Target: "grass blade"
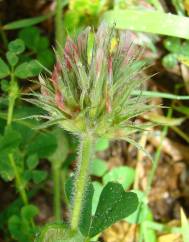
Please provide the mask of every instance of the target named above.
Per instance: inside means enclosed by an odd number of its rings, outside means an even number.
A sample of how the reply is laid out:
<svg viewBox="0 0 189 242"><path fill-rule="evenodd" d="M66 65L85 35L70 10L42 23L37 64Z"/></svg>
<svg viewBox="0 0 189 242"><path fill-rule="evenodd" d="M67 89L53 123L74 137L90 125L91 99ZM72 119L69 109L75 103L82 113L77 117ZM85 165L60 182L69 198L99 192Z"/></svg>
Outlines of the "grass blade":
<svg viewBox="0 0 189 242"><path fill-rule="evenodd" d="M116 23L116 28L123 29L129 29L129 30L145 32L170 36L178 37L186 39L189 39L189 17L180 16L169 13L164 13L160 11L150 11L128 10L109 10L111 11L107 11L104 15L103 18L108 24L112 25Z"/></svg>
<svg viewBox="0 0 189 242"><path fill-rule="evenodd" d="M44 21L45 20L52 16L54 14L49 14L45 15L36 17L23 19L11 22L3 26L3 29L6 30L10 30L22 28L32 26Z"/></svg>

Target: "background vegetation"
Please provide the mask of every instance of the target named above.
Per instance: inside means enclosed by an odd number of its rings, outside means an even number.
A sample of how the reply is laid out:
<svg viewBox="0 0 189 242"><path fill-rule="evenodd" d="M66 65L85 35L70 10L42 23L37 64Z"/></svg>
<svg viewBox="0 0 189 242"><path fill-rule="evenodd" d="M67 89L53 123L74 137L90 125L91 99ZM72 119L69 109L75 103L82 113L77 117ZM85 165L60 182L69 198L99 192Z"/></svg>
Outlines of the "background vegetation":
<svg viewBox="0 0 189 242"><path fill-rule="evenodd" d="M85 0L27 1L18 0L12 1L5 0L0 2L0 85L1 89L0 102L0 193L1 197L0 220L0 242L17 241L21 242L32 241L42 225L54 221L59 221L61 217L68 218L68 212L64 206L69 203L65 193L65 182L74 169L77 149L77 140L68 133L56 128L35 130L42 122L35 119L24 119L24 117L40 114L41 110L25 102L22 95L39 90L38 75L52 69L55 63L53 47L59 51L66 40L67 35L73 35L89 25L96 29L101 21L111 24L116 23L116 28L128 31L129 39L141 46L145 47L143 57L151 66L144 74L152 77L145 83L146 91L142 94L148 97L152 97L152 104L167 106L170 108L160 108L138 118L138 122L151 121L162 124L153 128L151 132L133 138L153 156L153 162L133 146L123 142L115 142L111 143L105 139L100 139L95 147L96 154L91 171L94 193L92 211L94 215L100 194L104 186L110 181L119 181L123 186L125 190L132 189L137 193L140 201L140 216L136 213L117 223L100 234L97 240L112 242L127 242L134 241L157 242L189 241L188 233L189 225L187 220L189 205L189 131L188 126L189 109L188 105L189 95L189 0L117 0L113 1L99 0L89 1Z"/></svg>

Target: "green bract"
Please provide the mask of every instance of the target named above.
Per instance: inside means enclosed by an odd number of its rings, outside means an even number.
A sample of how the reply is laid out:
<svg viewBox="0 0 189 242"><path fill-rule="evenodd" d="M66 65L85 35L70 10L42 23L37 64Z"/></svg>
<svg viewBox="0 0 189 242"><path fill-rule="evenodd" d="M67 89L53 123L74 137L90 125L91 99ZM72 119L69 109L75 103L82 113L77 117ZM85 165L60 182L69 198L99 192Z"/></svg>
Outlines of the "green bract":
<svg viewBox="0 0 189 242"><path fill-rule="evenodd" d="M145 68L145 63L138 60L142 50L136 50L135 45L131 43L129 35L123 32L120 34L113 29L102 24L94 36L92 51L88 47L88 38L91 32L89 27L79 34L74 41L69 36L62 51L63 57L57 55L57 62L52 73L48 78L40 76L41 90L41 94L31 94L37 97L37 99L28 100L40 106L50 114L42 117L49 119L44 126L58 124L66 130L81 135L87 133L91 133L96 137L106 137L110 139L125 139L129 142L132 142L129 137L133 133L146 127L144 124L135 124L132 119L153 107L146 104L146 99L141 95L134 95L132 91L141 90L145 78L141 75L141 71Z"/></svg>

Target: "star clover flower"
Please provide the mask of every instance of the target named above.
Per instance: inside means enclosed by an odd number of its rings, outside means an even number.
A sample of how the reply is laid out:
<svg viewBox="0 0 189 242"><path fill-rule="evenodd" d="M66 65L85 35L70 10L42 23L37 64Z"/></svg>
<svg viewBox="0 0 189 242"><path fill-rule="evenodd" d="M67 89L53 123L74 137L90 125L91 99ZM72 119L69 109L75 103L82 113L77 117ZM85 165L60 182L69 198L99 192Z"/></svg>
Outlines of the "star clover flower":
<svg viewBox="0 0 189 242"><path fill-rule="evenodd" d="M68 37L62 52L61 56L57 55L57 61L52 72L48 77L44 76L39 77L41 85L41 94L35 94L36 98L31 101L46 110L48 114L43 117L49 120L42 126L45 127L56 124L66 130L81 136L87 133L91 133L96 137L106 137L110 139L124 139L138 147L137 143L131 138L131 135L148 127L148 124L140 123L135 122L136 117L152 109L152 105L148 105L148 100L142 95L142 91L146 77L142 74L146 65L144 61L140 60L141 54L141 49L137 48L130 40L129 35L125 32L120 32L103 24L102 23L94 35L89 26L74 39ZM138 90L140 95L133 94ZM92 47L88 44L92 42Z"/></svg>

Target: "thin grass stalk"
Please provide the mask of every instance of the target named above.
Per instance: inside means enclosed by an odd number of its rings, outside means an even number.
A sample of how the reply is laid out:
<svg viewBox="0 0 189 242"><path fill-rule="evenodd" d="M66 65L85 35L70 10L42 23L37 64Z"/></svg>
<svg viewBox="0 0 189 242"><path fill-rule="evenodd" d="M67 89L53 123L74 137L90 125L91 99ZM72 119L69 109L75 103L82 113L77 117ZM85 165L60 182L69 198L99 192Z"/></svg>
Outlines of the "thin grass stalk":
<svg viewBox="0 0 189 242"><path fill-rule="evenodd" d="M59 54L61 53L60 46L62 46L63 42L63 23L62 6L62 0L56 0L56 7L55 24L55 34L56 48Z"/></svg>
<svg viewBox="0 0 189 242"><path fill-rule="evenodd" d="M148 177L147 186L145 193L148 195L151 190L152 183L157 169L160 158L162 148L163 144L163 141L164 139L167 135L169 127L168 126L164 126L162 133L161 138L160 144L155 154L155 156L153 160L152 167L152 168ZM167 115L168 118L171 118L173 112L172 108L170 108Z"/></svg>

